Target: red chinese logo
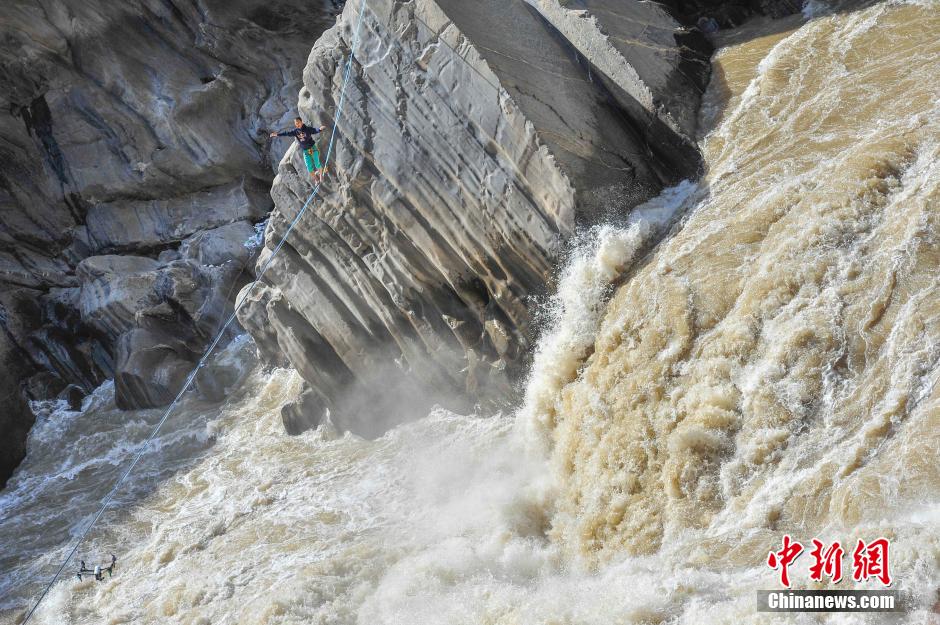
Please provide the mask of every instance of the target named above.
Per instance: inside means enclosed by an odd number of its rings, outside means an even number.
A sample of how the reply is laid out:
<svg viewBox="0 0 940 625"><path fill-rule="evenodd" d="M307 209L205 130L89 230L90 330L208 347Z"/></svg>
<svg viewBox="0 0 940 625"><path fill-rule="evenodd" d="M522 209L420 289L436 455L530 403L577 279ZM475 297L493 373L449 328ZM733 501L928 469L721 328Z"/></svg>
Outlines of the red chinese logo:
<svg viewBox="0 0 940 625"><path fill-rule="evenodd" d="M842 559L844 555L844 551L839 541L835 541L824 550L824 544L820 541L814 538L813 541L814 548L811 552L811 555L814 559L814 563L810 568L810 579L819 582L821 581L824 574L831 579L833 583L838 583L842 578Z"/></svg>
<svg viewBox="0 0 940 625"><path fill-rule="evenodd" d="M889 541L883 537L865 544L860 538L853 553L853 581L865 581L873 577L879 579L886 587L892 583L888 568L888 561Z"/></svg>
<svg viewBox="0 0 940 625"><path fill-rule="evenodd" d="M788 568L804 550L802 543L792 541L789 535L783 536L783 547L780 551L768 553L767 565L774 569L780 569L780 574L781 584L789 589L790 583Z"/></svg>
<svg viewBox="0 0 940 625"><path fill-rule="evenodd" d="M853 573L853 581L862 582L874 578L880 580L883 585L890 586L892 582L889 572L889 541L885 538L879 538L866 544L863 540L859 539L852 555ZM809 567L810 579L820 583L825 575L834 583L840 582L843 576L842 562L845 555L845 551L838 540L828 545L814 537L812 552L813 564ZM789 567L804 551L803 545L797 541L793 541L789 535L784 535L782 550L769 552L767 559L768 566L780 572L780 582L786 589L790 587Z"/></svg>

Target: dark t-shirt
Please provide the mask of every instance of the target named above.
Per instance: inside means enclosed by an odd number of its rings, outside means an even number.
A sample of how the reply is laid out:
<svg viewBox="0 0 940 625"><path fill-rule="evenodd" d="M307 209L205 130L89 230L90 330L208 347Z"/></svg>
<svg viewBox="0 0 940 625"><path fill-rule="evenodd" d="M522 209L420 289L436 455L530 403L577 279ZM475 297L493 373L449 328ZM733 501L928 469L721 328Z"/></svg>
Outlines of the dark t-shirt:
<svg viewBox="0 0 940 625"><path fill-rule="evenodd" d="M316 142L314 135L318 134L322 131L304 124L300 128L296 128L291 130L278 133L278 136L294 136L303 149L316 148Z"/></svg>

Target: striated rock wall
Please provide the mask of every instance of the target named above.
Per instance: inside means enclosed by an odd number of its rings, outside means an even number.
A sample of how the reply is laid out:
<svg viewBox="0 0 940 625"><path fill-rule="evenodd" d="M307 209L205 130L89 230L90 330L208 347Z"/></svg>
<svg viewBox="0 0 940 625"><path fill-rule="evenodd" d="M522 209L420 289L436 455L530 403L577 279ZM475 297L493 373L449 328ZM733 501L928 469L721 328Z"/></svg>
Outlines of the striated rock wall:
<svg viewBox="0 0 940 625"><path fill-rule="evenodd" d="M324 0L300 3L274 0L133 0L129 2L14 0L4 2L0 25L0 320L4 333L4 360L15 360L1 393L15 394L22 381L29 398L54 397L70 383L87 391L108 378L116 376L118 403L123 406L154 406L168 401L183 370L190 367L250 270L241 271L252 256L244 244L270 209L269 186L280 145L271 145L266 132L289 124L303 64L313 41L334 22L339 2ZM3 435L17 449L33 416L16 400ZM11 451L9 466L16 466L22 451Z"/></svg>
<svg viewBox="0 0 940 625"><path fill-rule="evenodd" d="M680 163L689 170L700 166L700 156L694 141L699 100L707 85L710 73L709 58L711 46L699 30L685 27L661 4L649 2L622 2L615 0L582 0L562 3L557 0L529 0L583 56L633 121L642 128L649 155L666 163Z"/></svg>
<svg viewBox="0 0 940 625"><path fill-rule="evenodd" d="M676 82L688 62L707 68L707 43L697 51L682 44L681 28L661 9L645 17L661 27L634 33L640 43L665 49L658 61L641 69L659 80L646 83L627 56L597 56L599 29L570 38L550 21L562 9L540 11L523 1L375 0L368 3L344 111L336 135L331 177L271 265L262 287L255 289L239 317L269 361L296 366L310 385L302 401L283 412L288 431L297 432L317 424L326 408L338 426L370 435L435 401L453 404L511 397L511 385L524 367L532 324L533 299L544 292L562 247L579 225L624 212L698 168L697 153L688 148L689 125L705 76ZM308 122L331 124L359 3L348 3L340 23L317 42L307 64L298 106ZM259 263L265 261L312 189L298 154L292 146L281 162L272 192L275 204ZM364 417L377 412L387 416L377 424ZM617 83L629 72L632 85ZM686 151L662 148L686 144Z"/></svg>

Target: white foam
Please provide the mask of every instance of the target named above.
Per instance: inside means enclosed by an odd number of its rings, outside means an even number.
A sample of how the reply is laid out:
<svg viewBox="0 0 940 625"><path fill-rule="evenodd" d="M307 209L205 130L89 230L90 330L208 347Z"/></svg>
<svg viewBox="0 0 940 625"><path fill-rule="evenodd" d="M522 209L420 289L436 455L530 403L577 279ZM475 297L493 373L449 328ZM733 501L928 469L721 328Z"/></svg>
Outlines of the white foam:
<svg viewBox="0 0 940 625"><path fill-rule="evenodd" d="M642 250L669 227L682 207L691 202L697 187L694 183L683 181L633 210L624 226L602 226L589 230L577 239L562 270L557 289L543 313L542 324L546 331L539 341L526 389L522 420L532 442L541 441L542 453L547 449L546 433L551 429L555 402L562 387L573 378L593 343L613 281L625 274Z"/></svg>

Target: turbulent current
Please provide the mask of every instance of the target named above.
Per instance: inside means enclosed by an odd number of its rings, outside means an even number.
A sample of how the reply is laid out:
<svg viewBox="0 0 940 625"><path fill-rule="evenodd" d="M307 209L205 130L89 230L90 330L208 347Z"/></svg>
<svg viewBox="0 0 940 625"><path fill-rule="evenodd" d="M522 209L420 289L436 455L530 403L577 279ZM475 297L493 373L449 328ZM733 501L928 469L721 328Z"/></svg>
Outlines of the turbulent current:
<svg viewBox="0 0 940 625"><path fill-rule="evenodd" d="M911 596L906 623L927 623L940 585L940 93L940 4L888 2L835 9L810 4L803 19L748 26L724 36L700 121L707 172L700 181L672 188L622 221L584 233L560 272L521 408L516 414L464 416L436 410L371 442L325 429L286 437L278 410L299 392L301 380L290 370L264 371L253 362L248 341L236 341L221 357L241 364L244 379L220 410L190 398L166 426L76 557L96 563L118 555L115 577L103 583L76 580L71 564L37 611L35 623L442 624L524 624L882 622L879 616L756 614L755 590L779 587L765 560L786 533L804 542L890 538L893 586ZM15 623L49 578L160 415L159 411L118 412L108 385L96 390L79 413L54 403L40 404L27 459L0 497L0 622ZM798 587L810 587L805 566L793 571Z"/></svg>

